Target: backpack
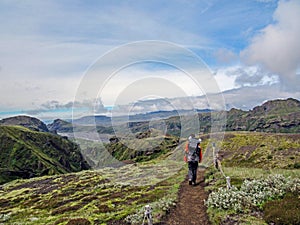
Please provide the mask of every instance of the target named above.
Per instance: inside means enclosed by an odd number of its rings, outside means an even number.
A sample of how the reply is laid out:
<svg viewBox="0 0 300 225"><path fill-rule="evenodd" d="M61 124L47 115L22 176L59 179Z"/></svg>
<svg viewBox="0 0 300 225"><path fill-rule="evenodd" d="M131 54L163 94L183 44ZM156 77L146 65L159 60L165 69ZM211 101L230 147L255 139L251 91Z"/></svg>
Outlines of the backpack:
<svg viewBox="0 0 300 225"><path fill-rule="evenodd" d="M189 138L188 147L188 161L197 161L199 160L200 148L198 146L199 142L200 143L199 139L191 138Z"/></svg>

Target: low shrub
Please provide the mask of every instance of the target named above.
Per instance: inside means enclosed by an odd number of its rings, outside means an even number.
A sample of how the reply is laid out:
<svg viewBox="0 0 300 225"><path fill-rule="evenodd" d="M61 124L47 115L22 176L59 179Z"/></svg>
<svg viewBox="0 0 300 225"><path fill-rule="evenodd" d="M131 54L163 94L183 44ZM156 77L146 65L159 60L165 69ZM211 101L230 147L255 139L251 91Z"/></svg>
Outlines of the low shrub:
<svg viewBox="0 0 300 225"><path fill-rule="evenodd" d="M65 225L90 225L91 223L90 221L84 218L77 218L69 220L67 224Z"/></svg>
<svg viewBox="0 0 300 225"><path fill-rule="evenodd" d="M296 169L300 169L300 162L296 162L298 163L294 163L293 167Z"/></svg>
<svg viewBox="0 0 300 225"><path fill-rule="evenodd" d="M267 201L282 198L287 192L298 193L300 192L300 180L298 179L285 178L284 176L280 175L271 175L266 178L254 180L245 180L240 189L234 187L231 189L219 188L218 192L213 192L210 194L206 203L207 207L215 208L221 210L232 210L236 212L241 212L248 211L252 209L257 207L262 208Z"/></svg>
<svg viewBox="0 0 300 225"><path fill-rule="evenodd" d="M269 224L279 224L283 225L294 224L300 224L300 202L297 194L293 193L287 193L283 199L271 201L267 202L264 207L264 217L265 221Z"/></svg>

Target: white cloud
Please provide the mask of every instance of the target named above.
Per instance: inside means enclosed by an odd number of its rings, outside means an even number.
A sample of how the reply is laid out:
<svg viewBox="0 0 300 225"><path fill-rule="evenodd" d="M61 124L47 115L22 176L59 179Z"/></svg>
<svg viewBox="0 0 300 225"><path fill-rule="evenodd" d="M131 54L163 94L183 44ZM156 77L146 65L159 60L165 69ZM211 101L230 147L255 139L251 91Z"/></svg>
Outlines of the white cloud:
<svg viewBox="0 0 300 225"><path fill-rule="evenodd" d="M300 19L300 1L296 0L289 1L280 1L276 10L273 15L274 23L267 26L251 40L251 44L240 54L246 62L251 65L260 65L272 72L279 75L281 81L286 87L298 90L300 89L299 82L300 82L299 75L296 75L296 71L300 66L300 27L299 23Z"/></svg>
<svg viewBox="0 0 300 225"><path fill-rule="evenodd" d="M0 24L0 108L33 109L39 109L40 105L51 107L61 107L73 100L82 77L88 66L107 51L121 44L147 39L156 39L176 42L192 49L205 59L205 50L210 51L209 56L213 55L215 49L219 49L216 53L219 63L226 64L234 63L237 59L234 52L238 52L245 42L243 32L251 29L251 34L259 27L266 24L274 8L270 7L263 7L255 1L228 2L223 4L218 1L176 1L171 3L167 1L136 1L126 0L116 4L112 1L95 1L88 4L83 1L37 1L2 0L0 4L0 20L5 22ZM204 90L210 90L209 84L212 80L207 81L203 79L200 85L196 85L194 81L178 70L158 70L135 68L135 70L127 70L116 76L105 85L103 99L106 105L114 105L116 99L121 96L126 103L152 96L169 98L203 94L202 85ZM282 74L288 74L292 81L293 75L289 75L299 60L299 47L296 41L300 38L294 34L298 32L298 3L293 2L280 2L274 17L276 23L265 28L260 35L253 39L252 43L245 53L250 64L260 63L275 73L282 69ZM249 72L231 75L226 72L234 67L219 69L214 77L222 91L242 86L246 83L253 85L270 83L274 81L272 76L254 75ZM172 52L168 49L152 49L162 56L161 61L167 60L176 62L183 60L178 52ZM97 78L88 83L89 90L100 83ZM276 56L275 51L279 51L283 56L279 55L277 61L273 59L268 59L269 55ZM110 64L122 63L120 59L116 57ZM175 101L177 105L188 106L183 101ZM259 0L267 4L273 0ZM282 43L284 38L286 42L284 46L276 46ZM126 52L122 56L130 56L132 52ZM208 104L198 103L199 108ZM140 49L137 54L143 53L145 49ZM155 109L157 105L153 105L148 107ZM230 50L224 49L230 45ZM294 49L294 56L290 52ZM293 18L296 22L292 23Z"/></svg>
<svg viewBox="0 0 300 225"><path fill-rule="evenodd" d="M0 93L1 110L20 109L27 110L40 108L40 106L46 102L54 100L61 102L68 102L74 98L74 93L79 85L79 80L75 78L66 77L56 78L42 77L39 79L35 78L21 77L15 80L14 77L6 77L4 81L0 83Z"/></svg>
<svg viewBox="0 0 300 225"><path fill-rule="evenodd" d="M215 73L215 76L214 76L219 86L221 91L224 91L232 89L237 87L235 83L235 79L237 78L227 71L231 71L237 69L237 67L235 66L231 67L222 68L218 69Z"/></svg>
<svg viewBox="0 0 300 225"><path fill-rule="evenodd" d="M176 69L160 70L151 70L143 69L141 65L137 65L125 68L117 73L113 77L112 76L101 90L100 96L105 105L127 104L130 102L136 102L150 97L163 98L170 98L188 96L193 96L202 95L203 93L200 87L186 74Z"/></svg>

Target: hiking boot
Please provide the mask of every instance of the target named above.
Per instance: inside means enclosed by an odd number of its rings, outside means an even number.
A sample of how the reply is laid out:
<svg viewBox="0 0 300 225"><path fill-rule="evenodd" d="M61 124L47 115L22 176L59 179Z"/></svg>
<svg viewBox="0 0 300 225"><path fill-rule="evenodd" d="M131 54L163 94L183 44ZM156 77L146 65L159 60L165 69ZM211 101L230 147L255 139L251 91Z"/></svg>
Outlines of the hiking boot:
<svg viewBox="0 0 300 225"><path fill-rule="evenodd" d="M196 186L196 182L192 182L192 185L195 186Z"/></svg>
<svg viewBox="0 0 300 225"><path fill-rule="evenodd" d="M189 180L189 185L192 185L192 180Z"/></svg>

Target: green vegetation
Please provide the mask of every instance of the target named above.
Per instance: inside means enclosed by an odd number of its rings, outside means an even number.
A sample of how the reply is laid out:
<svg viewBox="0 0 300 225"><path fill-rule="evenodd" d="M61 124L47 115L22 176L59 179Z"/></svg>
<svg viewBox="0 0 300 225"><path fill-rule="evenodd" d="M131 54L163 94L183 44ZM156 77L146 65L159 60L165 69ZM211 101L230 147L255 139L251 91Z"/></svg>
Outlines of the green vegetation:
<svg viewBox="0 0 300 225"><path fill-rule="evenodd" d="M294 203L300 195L300 170L295 167L299 162L300 146L299 134L274 134L243 132L231 132L225 134L224 141L216 144L218 152L218 157L222 163L222 168L226 176L230 177L233 188L229 190L226 189L226 180L220 172L214 168L209 168L206 172L206 181L207 185L206 190L210 192L209 198L207 202L208 206L208 214L213 224L229 223L242 224L265 224L269 223L280 224L298 224L300 215L298 205ZM282 207L278 207L282 203Z"/></svg>
<svg viewBox="0 0 300 225"><path fill-rule="evenodd" d="M260 106L258 106L251 110L247 111L236 109L232 109L226 112L226 127L223 128L227 131L242 131L280 133L300 133L300 101L290 98L285 100L277 100L269 101ZM195 115L192 115L193 119L186 115L183 117L175 116L171 116L170 112L160 112L159 114L161 119L151 121L152 126L154 127L161 124L161 120L163 120L167 128L167 134L178 137L183 136L185 137L194 132L191 128L195 126L193 123ZM216 122L224 119L224 112L200 112L198 115L200 132L205 133L210 133L211 129L211 123L212 119ZM145 116L144 120L136 120L140 122L133 122L134 120L126 124L123 124L121 119L116 127L113 128L123 129L121 128L129 128L132 133L145 132L149 129L149 118ZM55 120L52 125L48 125L49 130L65 133L73 131L71 123L59 120ZM106 122L111 119L104 116L102 125L98 124L96 128L99 133L103 134L114 135L114 130L110 123ZM84 126L85 122L80 125L76 124L76 131L88 132L91 130L91 126ZM86 124L93 124L100 118L94 117L89 117L90 121ZM182 122L184 122L184 129L182 126Z"/></svg>
<svg viewBox="0 0 300 225"><path fill-rule="evenodd" d="M161 135L152 137L137 139L121 138L123 139L113 138L112 139L111 143L104 144L102 143L87 140L79 139L76 140L79 144L82 152L85 157L89 163L93 168L102 168L106 166L111 166L122 165L122 162L127 163L143 162L153 160L153 159L164 158L168 156L172 153L174 153L174 150L180 146L179 139L178 137L170 136L163 136ZM143 133L139 133L136 135L142 135L146 133L144 132Z"/></svg>
<svg viewBox="0 0 300 225"><path fill-rule="evenodd" d="M279 168L286 169L296 169L300 161L300 134L291 134L289 135L281 134L251 133L247 132L243 133L226 133L225 137L223 142L218 144L220 150L219 155L222 159L223 166L232 167L250 167L269 169Z"/></svg>
<svg viewBox="0 0 300 225"><path fill-rule="evenodd" d="M0 184L18 178L28 178L38 176L59 174L63 173L74 172L90 168L83 158L77 145L70 141L60 136L45 132L34 131L24 127L18 126L0 126L0 169L1 173L0 178Z"/></svg>
<svg viewBox="0 0 300 225"><path fill-rule="evenodd" d="M172 161L154 161L135 165L129 165L119 168L107 168L95 171L90 171L30 179L31 180L19 180L3 185L1 190L0 205L0 222L6 223L39 224L75 224L76 220L87 221L92 224L104 224L115 221L122 221L126 220L138 224L142 222L139 218L142 216L139 212L146 204L150 204L153 208L153 215L156 222L163 216L176 201L178 189L185 176L186 171L181 169L183 164Z"/></svg>
<svg viewBox="0 0 300 225"><path fill-rule="evenodd" d="M269 225L271 223L287 225L292 224L300 224L300 215L299 211L300 207L299 194L293 193L288 193L281 199L271 201L267 202L264 206L264 218Z"/></svg>
<svg viewBox="0 0 300 225"><path fill-rule="evenodd" d="M264 132L299 133L300 131L299 113L300 109L300 102L295 99L290 98L285 100L277 100L269 101L260 106L255 107L254 109L249 111L245 111L233 109L228 112L226 130L231 131L251 131Z"/></svg>
<svg viewBox="0 0 300 225"><path fill-rule="evenodd" d="M67 139L47 132L39 132L35 128L29 129L18 126L0 126L0 141L1 145L0 160L0 183L4 183L0 188L0 224L51 224L55 225L86 224L141 224L145 205L150 204L153 209L154 222L159 222L166 213L176 204L179 187L187 172L182 160L183 143L179 139L181 125L178 117L173 117L165 120L168 135L163 135L156 130L149 130L149 122L137 122L126 124L134 134L134 138L124 136L112 138L110 143L105 144L86 140L79 140L80 147ZM299 101L292 99L268 102L247 112L233 109L228 114L227 130L243 130L277 132L299 132L294 134L247 132L227 132L222 141L216 141L216 152L226 176L231 178L232 189L227 190L225 177L216 169L211 167L207 168L205 180L207 185L206 189L210 194L207 201L209 218L213 224L299 224L300 169ZM207 134L202 136L202 146L207 163L212 161L212 139ZM48 130L67 132L73 129L70 123L57 119ZM210 131L211 113L203 113L198 115L202 130L205 134ZM112 137L113 128L97 126L98 132L108 134L104 137ZM86 161L96 170L77 171L88 168ZM80 126L78 131L86 131L92 128ZM22 180L17 178L31 178ZM85 161L81 154L85 155ZM38 120L35 127L39 125Z"/></svg>
<svg viewBox="0 0 300 225"><path fill-rule="evenodd" d="M271 222L277 224L298 224L300 217L298 204L294 204L300 193L300 182L299 178L284 177L283 175L270 175L268 176L263 176L259 179L253 179L249 178L243 181L239 188L234 186L230 189L228 189L221 187L212 191L206 203L208 207L208 213L213 224L219 224L224 222L225 218L230 218L242 224L246 221L251 219L252 223L261 224L265 224L264 220L269 223ZM284 207L278 207L280 203ZM290 221L298 221L298 222L294 223Z"/></svg>

